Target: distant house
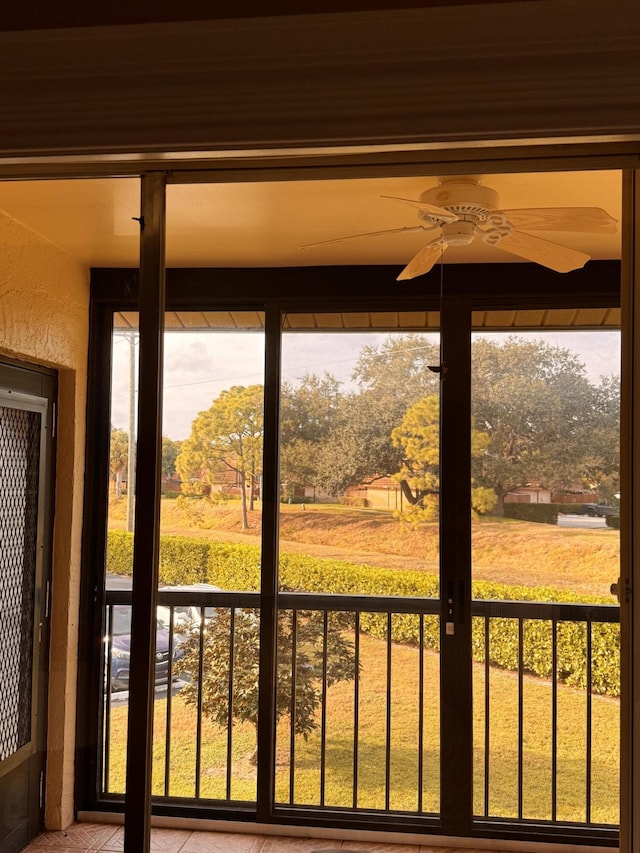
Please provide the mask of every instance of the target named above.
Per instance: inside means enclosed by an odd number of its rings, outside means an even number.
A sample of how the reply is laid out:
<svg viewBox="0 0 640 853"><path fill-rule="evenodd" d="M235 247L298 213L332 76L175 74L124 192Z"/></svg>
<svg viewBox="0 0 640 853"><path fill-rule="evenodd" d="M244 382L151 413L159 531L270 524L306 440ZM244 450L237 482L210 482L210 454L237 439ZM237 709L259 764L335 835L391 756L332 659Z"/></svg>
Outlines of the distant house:
<svg viewBox="0 0 640 853"><path fill-rule="evenodd" d="M600 499L600 494L596 491L589 491L582 489L576 488L574 489L568 489L565 491L552 493L552 502L563 504L573 504L598 503Z"/></svg>
<svg viewBox="0 0 640 853"><path fill-rule="evenodd" d="M587 491L577 488L559 492L552 492L538 483L533 483L510 492L504 498L505 503L544 503L579 504L599 501L599 496L597 492Z"/></svg>
<svg viewBox="0 0 640 853"><path fill-rule="evenodd" d="M180 493L181 491L182 482L179 476L175 471L170 475L162 474L161 487L163 494L168 493Z"/></svg>
<svg viewBox="0 0 640 853"><path fill-rule="evenodd" d="M403 506L403 498L399 482L389 477L381 477L369 483L363 483L349 487L345 492L344 497L347 503L352 502L360 506L380 509L401 510Z"/></svg>
<svg viewBox="0 0 640 853"><path fill-rule="evenodd" d="M505 503L551 503L551 491L545 488L540 484L533 484L533 483L510 492L505 495L504 500Z"/></svg>

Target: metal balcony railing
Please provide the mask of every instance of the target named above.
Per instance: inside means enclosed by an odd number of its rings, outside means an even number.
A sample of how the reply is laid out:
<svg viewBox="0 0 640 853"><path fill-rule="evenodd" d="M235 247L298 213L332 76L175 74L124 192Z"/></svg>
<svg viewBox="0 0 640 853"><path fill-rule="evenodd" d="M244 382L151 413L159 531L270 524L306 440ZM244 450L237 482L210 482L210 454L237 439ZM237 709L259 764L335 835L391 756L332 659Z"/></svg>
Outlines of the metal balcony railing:
<svg viewBox="0 0 640 853"><path fill-rule="evenodd" d="M438 600L284 593L279 595L274 789L276 806L366 814L438 818L441 750L439 731L439 604ZM618 761L619 611L616 606L473 601L474 821L493 821L615 829L618 821ZM259 633L259 596L255 593L159 593L154 744L154 796L165 802L214 806L256 804L255 766ZM126 684L127 614L130 610L130 591L107 591L100 788L103 798L123 797L127 702Z"/></svg>
<svg viewBox="0 0 640 853"><path fill-rule="evenodd" d="M619 824L619 707L620 665L619 607L606 605L564 604L475 600L472 605L475 668L474 673L474 716L482 727L476 738L475 811L477 818L505 818L513 821L540 820L552 823L565 822L588 826ZM511 790L506 809L498 810L494 793L496 766L505 756L493 758L492 734L497 725L511 729ZM508 695L511 705L508 724L498 719L501 698L496 695L495 675L511 675ZM532 786L544 787L532 796Z"/></svg>

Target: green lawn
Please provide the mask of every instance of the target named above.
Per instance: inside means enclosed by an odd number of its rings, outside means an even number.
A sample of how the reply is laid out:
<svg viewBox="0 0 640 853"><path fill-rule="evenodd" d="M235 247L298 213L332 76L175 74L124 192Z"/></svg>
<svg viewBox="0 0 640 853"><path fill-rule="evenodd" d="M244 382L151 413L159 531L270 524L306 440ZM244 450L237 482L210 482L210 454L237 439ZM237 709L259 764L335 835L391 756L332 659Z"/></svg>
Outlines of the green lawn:
<svg viewBox="0 0 640 853"><path fill-rule="evenodd" d="M363 634L361 644L358 758L358 807L384 809L385 763L386 643ZM418 650L394 644L392 658L392 692L390 808L411 811L418 807ZM490 674L491 695L490 772L489 812L492 816L512 817L517 815L517 676L494 668ZM551 684L546 681L526 676L524 694L524 818L551 819ZM585 821L585 777L586 699L583 691L560 685L558 689L558 820ZM349 807L352 803L354 724L353 683L342 682L328 689L325 804ZM619 702L606 697L593 696L592 821L613 824L618 823L618 762ZM423 812L439 811L439 656L429 651L425 656ZM171 796L195 796L196 713L178 695L173 698L171 737ZM226 799L226 732L204 720L202 735L200 797ZM306 741L296 738L294 762L294 803L318 805L320 793L320 737L317 731ZM251 725L234 725L231 761L231 799L255 801L256 779L251 757L255 749L255 733ZM476 814L483 812L484 747L484 667L474 664L474 786ZM123 792L127 709L123 706L112 711L109 791ZM289 803L290 763L288 720L281 720L277 736L276 801ZM154 794L163 795L166 736L166 700L157 700L154 741Z"/></svg>

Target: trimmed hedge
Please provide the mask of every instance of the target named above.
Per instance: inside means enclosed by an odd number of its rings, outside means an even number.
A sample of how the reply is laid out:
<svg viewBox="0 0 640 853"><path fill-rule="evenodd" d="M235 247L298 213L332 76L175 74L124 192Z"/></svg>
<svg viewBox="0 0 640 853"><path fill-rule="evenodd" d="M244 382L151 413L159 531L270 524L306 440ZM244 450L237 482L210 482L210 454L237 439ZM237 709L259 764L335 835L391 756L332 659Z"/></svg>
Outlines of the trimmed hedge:
<svg viewBox="0 0 640 853"><path fill-rule="evenodd" d="M279 571L281 588L289 591L304 590L309 592L434 598L438 596L439 582L436 574L411 570L401 572L343 561L283 552L280 556ZM160 542L160 584L172 585L206 582L224 589L258 591L260 583L260 549L256 546L174 536L162 536ZM595 692L620 696L619 625L594 623L592 627L592 684ZM587 671L585 624L557 622L557 673L568 684L585 688ZM473 598L487 600L593 603L588 597L544 587L511 586L499 583L479 581L472 584ZM553 675L552 648L552 623L547 620L525 620L523 632L523 660L526 671L547 679ZM493 617L489 625L489 663L508 669L518 669L518 625L515 619ZM132 574L133 534L120 531L112 531L108 533L107 572L124 575ZM418 645L420 636L419 617L411 614L397 614L392 617L392 638L401 644ZM361 613L360 628L375 637L386 638L387 614ZM472 654L475 661L485 661L484 618L473 619L472 634ZM439 619L436 615L424 617L424 640L427 647L439 649Z"/></svg>
<svg viewBox="0 0 640 853"><path fill-rule="evenodd" d="M559 503L555 504L559 513L568 514L581 515L585 514L584 503Z"/></svg>
<svg viewBox="0 0 640 853"><path fill-rule="evenodd" d="M109 531L107 535L106 564L106 570L110 573L120 575L131 575L133 564L133 534L125 531Z"/></svg>
<svg viewBox="0 0 640 853"><path fill-rule="evenodd" d="M556 525L558 521L558 504L546 503L537 503L533 504L523 503L514 503L504 502L504 517L533 522Z"/></svg>
<svg viewBox="0 0 640 853"><path fill-rule="evenodd" d="M210 543L205 540L175 536L161 536L159 571L160 582L164 585L188 584L201 582L205 579L209 557ZM106 572L119 575L131 575L133 564L133 534L125 531L109 531L107 538Z"/></svg>
<svg viewBox="0 0 640 853"><path fill-rule="evenodd" d="M369 506L369 502L367 498L359 497L348 497L344 496L340 498L340 504L349 507L366 508Z"/></svg>
<svg viewBox="0 0 640 853"><path fill-rule="evenodd" d="M606 523L607 527L609 527L613 529L620 530L620 515L609 515L605 516Z"/></svg>

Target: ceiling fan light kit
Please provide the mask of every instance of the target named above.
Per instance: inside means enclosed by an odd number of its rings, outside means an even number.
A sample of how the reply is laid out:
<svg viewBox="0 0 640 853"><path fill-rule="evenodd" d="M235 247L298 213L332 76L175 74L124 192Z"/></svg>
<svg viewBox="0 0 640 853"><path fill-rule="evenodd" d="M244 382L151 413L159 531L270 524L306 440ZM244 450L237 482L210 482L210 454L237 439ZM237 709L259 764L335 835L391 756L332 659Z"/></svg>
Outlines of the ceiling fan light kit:
<svg viewBox="0 0 640 853"><path fill-rule="evenodd" d="M465 247L471 244L475 238L476 227L473 221L461 219L452 223L446 223L442 225L442 242L447 246Z"/></svg>
<svg viewBox="0 0 640 853"><path fill-rule="evenodd" d="M495 190L482 184L482 175L440 177L436 186L425 191L416 199L381 196L417 208L420 225L352 235L311 245L316 246L352 239L390 234L424 232L433 237L411 260L398 276L398 280L407 280L429 272L448 247L468 247L477 237L488 245L497 247L517 256L562 273L583 267L590 258L589 254L528 233L528 231L563 231L600 234L615 233L618 224L606 211L597 207L559 207L500 210L498 194Z"/></svg>

